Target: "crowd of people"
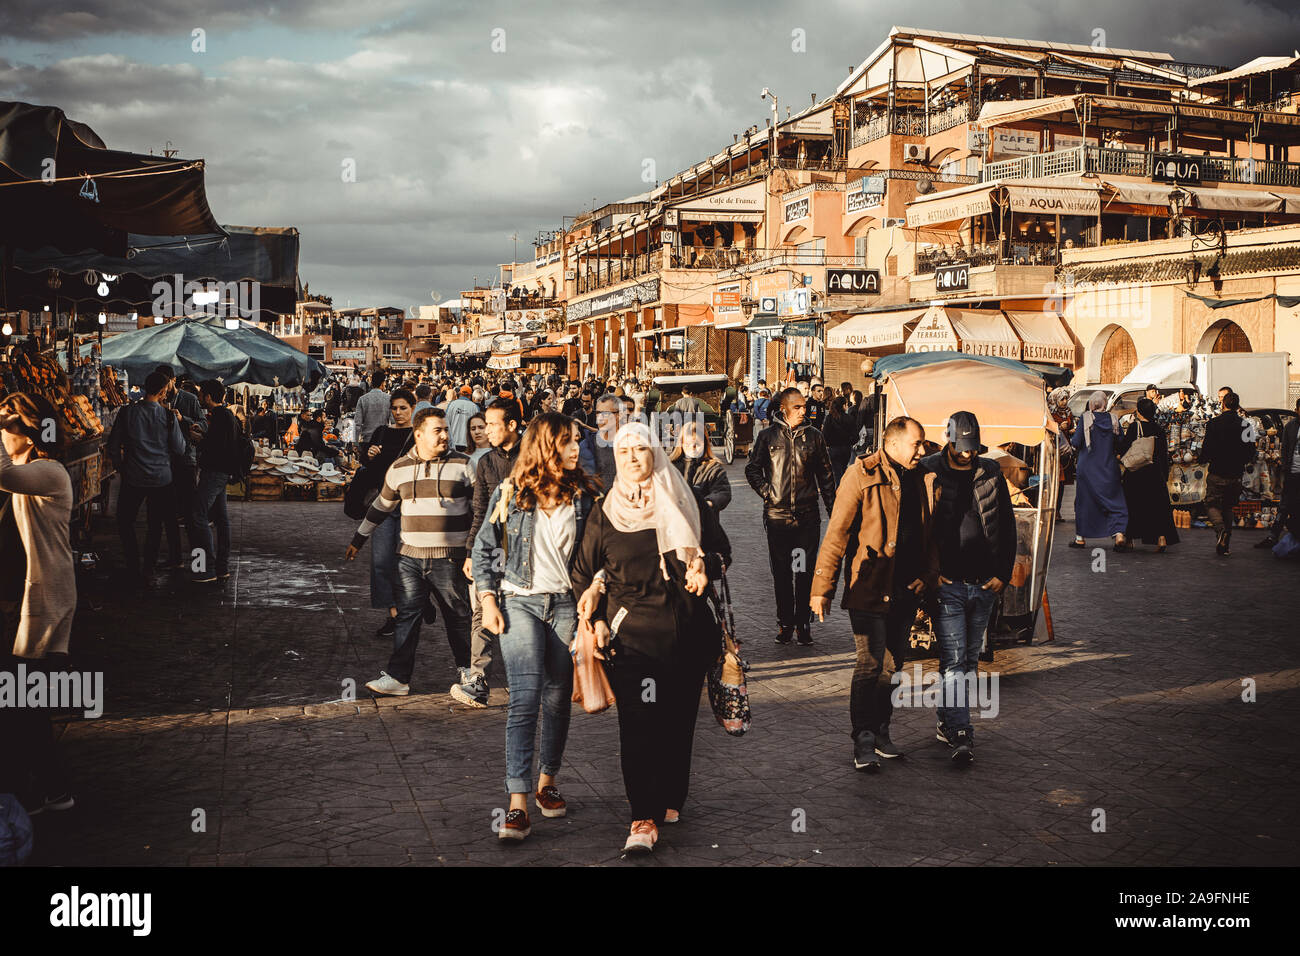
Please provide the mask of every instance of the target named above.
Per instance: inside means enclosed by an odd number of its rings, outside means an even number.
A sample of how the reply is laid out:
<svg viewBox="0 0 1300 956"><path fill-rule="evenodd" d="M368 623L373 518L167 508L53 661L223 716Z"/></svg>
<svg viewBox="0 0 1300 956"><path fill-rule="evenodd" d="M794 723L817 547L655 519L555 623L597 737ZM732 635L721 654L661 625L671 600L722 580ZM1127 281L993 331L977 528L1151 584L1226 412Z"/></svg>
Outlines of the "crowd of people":
<svg viewBox="0 0 1300 956"><path fill-rule="evenodd" d="M505 781L510 806L496 831L501 840L524 840L531 831L529 803L546 819L567 813L559 784L570 724L575 634L590 627L617 700L622 770L632 820L624 850L648 853L686 806L695 722L706 672L719 655L723 625L716 592L734 558L722 517L735 495L727 469L714 456L703 403L688 385L671 405L651 383L475 375L405 378L375 371L367 384L339 377L325 383L321 407L280 415L267 403L245 415L218 381L193 383L159 367L116 421L106 443L122 477L116 515L129 582L148 584L166 536L167 562L205 585L229 577L231 545L225 486L248 469L249 437L358 461L349 494L361 503L347 561L370 545L370 600L392 652L368 688L377 695L410 695L422 628L442 620L455 672L449 696L472 709L488 706L491 682L503 677L509 689ZM777 645L813 644L812 619L824 621L837 589L857 646L849 705L854 768L872 772L903 753L891 736L891 678L901 667L918 607L927 606L938 642L942 697L935 733L958 767L973 763L975 746L970 704L984 635L1000 593L1013 582L1017 548L1013 495L998 455L983 444L977 416L954 408L941 441L911 417L896 416L875 436L877 400L844 384L834 393L815 380L768 389L728 388L722 404L759 422L743 475L761 503L775 603ZM67 653L77 582L67 536L72 486L44 423L57 418L41 399L17 394L0 403L0 560L0 607L14 659L36 662ZM1098 392L1066 436L1077 457L1077 546L1108 537L1121 552L1140 539L1162 550L1178 541L1165 484L1170 462L1153 395L1142 400L1125 428ZM1229 553L1232 511L1246 454L1238 398L1228 389L1206 435L1210 512L1220 555ZM29 775L10 789L32 793L35 810L72 805L46 720L9 713L5 745ZM1295 521L1300 462L1294 420L1283 435L1289 520ZM134 527L142 505L149 514L143 552Z"/></svg>

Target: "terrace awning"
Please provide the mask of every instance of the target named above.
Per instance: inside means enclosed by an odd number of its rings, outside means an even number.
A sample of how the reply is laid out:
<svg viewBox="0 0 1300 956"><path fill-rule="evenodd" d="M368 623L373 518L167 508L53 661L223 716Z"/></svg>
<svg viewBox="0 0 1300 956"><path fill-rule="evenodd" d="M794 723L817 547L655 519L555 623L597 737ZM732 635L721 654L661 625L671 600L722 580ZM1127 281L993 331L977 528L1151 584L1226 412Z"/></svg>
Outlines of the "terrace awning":
<svg viewBox="0 0 1300 956"><path fill-rule="evenodd" d="M825 348L830 349L872 349L900 345L904 343L908 325L920 319L929 310L923 308L877 313L865 313L854 316L837 326L827 329L825 336Z"/></svg>
<svg viewBox="0 0 1300 956"><path fill-rule="evenodd" d="M992 192L1000 187L1000 183L988 183L974 186L949 190L924 199L915 200L908 204L906 213L907 227L930 226L964 219L992 212Z"/></svg>
<svg viewBox="0 0 1300 956"><path fill-rule="evenodd" d="M1259 213L1284 212L1285 202L1278 196L1268 191L1218 187L1196 186L1182 186L1181 188L1194 196L1196 208L1225 211Z"/></svg>
<svg viewBox="0 0 1300 956"><path fill-rule="evenodd" d="M1071 367L1075 364L1076 348L1073 340L1055 312L1004 310L1006 316L1022 344L1020 360L1039 362Z"/></svg>

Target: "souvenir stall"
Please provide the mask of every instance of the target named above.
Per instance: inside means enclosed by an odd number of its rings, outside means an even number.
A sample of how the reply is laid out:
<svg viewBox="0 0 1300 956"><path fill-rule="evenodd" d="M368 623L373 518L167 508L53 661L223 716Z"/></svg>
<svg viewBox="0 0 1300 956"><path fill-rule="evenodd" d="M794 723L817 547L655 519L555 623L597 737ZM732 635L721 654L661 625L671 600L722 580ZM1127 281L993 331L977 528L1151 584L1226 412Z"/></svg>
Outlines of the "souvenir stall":
<svg viewBox="0 0 1300 956"><path fill-rule="evenodd" d="M1210 527L1204 511L1207 468L1201 457L1207 423L1223 410L1218 402L1195 394L1184 405L1176 393L1161 400L1155 420L1166 430L1171 464L1168 488L1177 527ZM1248 414L1243 420L1243 428L1256 436L1256 457L1243 471L1241 497L1234 513L1234 524L1240 528L1266 528L1271 526L1279 506L1281 455L1281 428L1279 423Z"/></svg>

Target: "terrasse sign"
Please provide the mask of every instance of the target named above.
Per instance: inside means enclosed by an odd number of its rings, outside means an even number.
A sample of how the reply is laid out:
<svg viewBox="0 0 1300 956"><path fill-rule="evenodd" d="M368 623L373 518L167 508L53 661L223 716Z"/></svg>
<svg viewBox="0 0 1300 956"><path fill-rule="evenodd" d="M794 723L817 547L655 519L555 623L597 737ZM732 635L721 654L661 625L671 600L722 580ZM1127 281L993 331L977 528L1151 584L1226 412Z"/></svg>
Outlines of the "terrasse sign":
<svg viewBox="0 0 1300 956"><path fill-rule="evenodd" d="M828 294L879 294L881 290L881 278L879 269L854 269L828 268L826 274L826 289Z"/></svg>
<svg viewBox="0 0 1300 956"><path fill-rule="evenodd" d="M1200 164L1198 160L1186 157L1185 156L1156 156L1153 165L1152 179L1157 182L1174 183L1199 184L1202 178Z"/></svg>

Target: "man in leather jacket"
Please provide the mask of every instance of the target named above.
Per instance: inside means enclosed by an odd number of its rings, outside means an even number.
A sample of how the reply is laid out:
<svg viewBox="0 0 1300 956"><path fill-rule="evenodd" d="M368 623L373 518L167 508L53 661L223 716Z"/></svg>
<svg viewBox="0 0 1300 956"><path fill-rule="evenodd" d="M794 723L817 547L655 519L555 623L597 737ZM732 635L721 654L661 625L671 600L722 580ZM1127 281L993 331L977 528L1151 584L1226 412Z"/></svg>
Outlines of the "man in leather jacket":
<svg viewBox="0 0 1300 956"><path fill-rule="evenodd" d="M797 388L787 388L778 395L772 424L757 436L745 470L746 479L764 501L764 520L774 581L779 628L776 643L789 644L797 629L799 644L811 645L809 601L813 569L816 563L821 529L819 496L829 514L834 506L835 490L831 463L822 433L805 422L806 400Z"/></svg>

